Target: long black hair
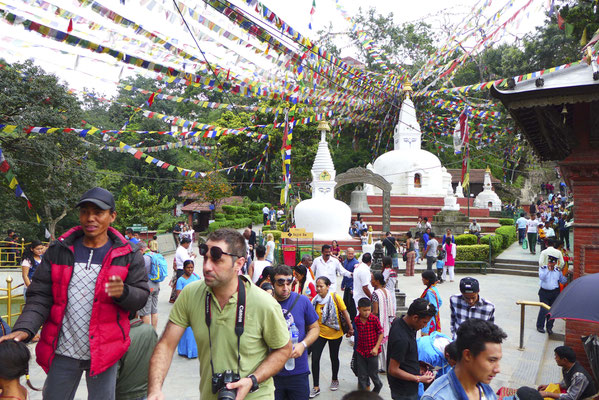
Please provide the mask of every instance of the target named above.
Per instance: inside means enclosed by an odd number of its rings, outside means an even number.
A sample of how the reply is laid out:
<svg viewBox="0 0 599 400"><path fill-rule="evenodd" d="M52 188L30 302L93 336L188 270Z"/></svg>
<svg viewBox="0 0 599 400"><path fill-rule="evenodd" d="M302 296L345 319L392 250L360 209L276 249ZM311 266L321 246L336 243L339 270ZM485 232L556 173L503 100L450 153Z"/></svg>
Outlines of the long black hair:
<svg viewBox="0 0 599 400"><path fill-rule="evenodd" d="M34 256L33 249L43 244L41 241L37 240L33 240L24 252L22 258L21 263L25 260L29 261L31 267L35 267L35 261Z"/></svg>
<svg viewBox="0 0 599 400"><path fill-rule="evenodd" d="M306 281L307 279L307 272L308 274L307 268L303 264L299 264L293 268L299 275L303 275L303 277L299 282L300 292L302 292Z"/></svg>
<svg viewBox="0 0 599 400"><path fill-rule="evenodd" d="M38 391L40 390L32 386L29 377L29 363L31 356L30 351L24 343L12 340L6 340L0 343L0 378L7 380L13 380L18 379L25 374L27 385L34 390Z"/></svg>

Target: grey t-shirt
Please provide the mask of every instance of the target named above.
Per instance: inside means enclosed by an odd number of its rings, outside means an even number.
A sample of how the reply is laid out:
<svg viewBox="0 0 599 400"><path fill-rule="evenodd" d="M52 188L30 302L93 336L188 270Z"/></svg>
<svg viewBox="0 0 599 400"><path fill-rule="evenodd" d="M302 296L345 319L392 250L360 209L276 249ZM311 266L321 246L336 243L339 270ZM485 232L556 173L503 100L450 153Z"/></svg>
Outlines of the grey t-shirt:
<svg viewBox="0 0 599 400"><path fill-rule="evenodd" d="M89 248L83 245L83 237L74 241L74 253L75 261L72 276L68 288L68 300L59 337L56 353L65 356L80 360L87 360L91 359L89 340L89 327L97 278L102 266L103 261L113 244L110 238L106 244L99 248Z"/></svg>
<svg viewBox="0 0 599 400"><path fill-rule="evenodd" d="M427 243L427 251L426 256L429 257L435 257L437 256L437 252L438 244L437 240L433 238L434 239L430 239Z"/></svg>

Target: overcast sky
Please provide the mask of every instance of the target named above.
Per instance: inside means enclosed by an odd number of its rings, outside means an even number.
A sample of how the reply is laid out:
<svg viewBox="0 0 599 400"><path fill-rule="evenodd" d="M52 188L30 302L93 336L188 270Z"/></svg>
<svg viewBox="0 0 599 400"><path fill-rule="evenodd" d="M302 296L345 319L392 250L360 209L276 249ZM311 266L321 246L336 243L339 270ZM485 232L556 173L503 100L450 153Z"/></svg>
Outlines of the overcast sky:
<svg viewBox="0 0 599 400"><path fill-rule="evenodd" d="M0 53L11 62L32 58L47 71L55 73L75 89L90 88L108 95L115 94L118 79L137 73L152 77L156 74L122 64L110 56L97 54L43 38L37 33L25 32L21 26L13 27L0 21ZM439 29L442 25L457 24L469 16L473 7L479 8L485 1L445 0L406 1L374 0L364 1L352 0L338 0L349 13L356 13L359 7L373 7L381 14L393 13L396 24L421 20L433 25L438 45L443 45L443 37ZM85 24L75 24L74 34L128 53L191 71L192 63L169 64L172 60L157 57L156 52L150 52L149 47L139 50L138 44L118 39L121 33L148 44L145 38L119 26L91 11L89 7L80 7L76 0L49 0L51 4L57 5L106 27L113 31L101 30L90 31ZM103 5L142 25L146 29L164 35L195 56L201 58L188 32L181 26L178 16L174 24L165 19L165 10L173 11L172 0L156 0L160 5L150 12L140 2L147 3L153 0L126 0L124 6L117 0L97 0ZM332 23L336 32L346 32L350 26L335 8L335 0L316 0L316 12L312 19L313 30L308 30L312 0L262 0L262 2L301 33L315 39L316 32ZM247 75L256 70L255 66L238 62L234 53L216 45L220 41L229 45L230 41L218 37L188 19L197 32L201 32L200 45L210 61L218 61L238 73ZM38 7L33 0L0 0L0 5L4 8L5 4L17 8L16 14L50 25L66 32L68 21ZM513 35L521 36L543 22L548 0L534 0L517 24L511 24L502 40L513 41ZM186 4L246 40L264 47L238 29L225 18L199 0L183 0ZM267 68L271 65L243 47L233 45L236 49L258 65ZM482 19L491 17L506 4L509 0L493 0ZM513 4L498 20L503 22L525 4L527 0L512 0ZM355 48L345 46L342 56L355 55ZM233 3L243 6L243 0L234 0ZM165 8L160 11L161 2Z"/></svg>

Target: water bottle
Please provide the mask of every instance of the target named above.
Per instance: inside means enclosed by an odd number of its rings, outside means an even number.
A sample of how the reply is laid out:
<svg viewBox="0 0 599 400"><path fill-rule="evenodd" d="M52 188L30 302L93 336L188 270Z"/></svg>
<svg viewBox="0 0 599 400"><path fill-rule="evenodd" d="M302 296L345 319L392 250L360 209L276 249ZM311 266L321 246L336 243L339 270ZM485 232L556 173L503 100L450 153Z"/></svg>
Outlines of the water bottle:
<svg viewBox="0 0 599 400"><path fill-rule="evenodd" d="M295 323L292 323L289 329L290 331L290 336L293 347L298 344L299 340L299 331L296 326ZM295 366L295 359L291 357L292 358L289 358L285 364L285 369L289 371L294 370Z"/></svg>

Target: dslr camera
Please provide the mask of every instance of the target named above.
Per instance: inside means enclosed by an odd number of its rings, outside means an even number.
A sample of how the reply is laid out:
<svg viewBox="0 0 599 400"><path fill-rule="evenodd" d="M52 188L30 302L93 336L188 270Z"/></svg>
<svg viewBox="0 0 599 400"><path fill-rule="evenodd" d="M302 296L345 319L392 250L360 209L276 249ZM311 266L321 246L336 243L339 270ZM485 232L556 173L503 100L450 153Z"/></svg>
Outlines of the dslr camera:
<svg viewBox="0 0 599 400"><path fill-rule="evenodd" d="M217 373L213 374L212 379L212 394L218 394L218 400L233 400L236 398L237 390L235 389L227 389L226 384L236 382L240 380L239 374L235 373L230 370L226 370L221 373Z"/></svg>

